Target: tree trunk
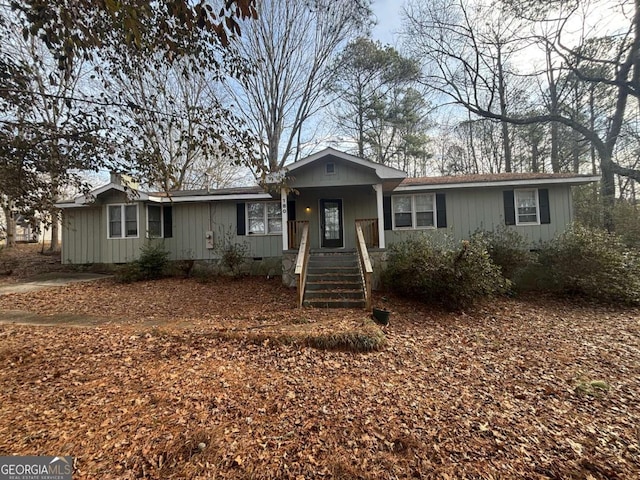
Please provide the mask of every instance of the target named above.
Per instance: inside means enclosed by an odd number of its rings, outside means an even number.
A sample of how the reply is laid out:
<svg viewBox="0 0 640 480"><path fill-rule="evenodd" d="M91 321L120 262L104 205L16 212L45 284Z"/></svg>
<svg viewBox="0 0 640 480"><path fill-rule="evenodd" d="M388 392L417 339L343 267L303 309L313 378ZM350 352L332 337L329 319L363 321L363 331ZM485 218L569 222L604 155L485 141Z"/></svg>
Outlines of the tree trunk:
<svg viewBox="0 0 640 480"><path fill-rule="evenodd" d="M11 206L12 202L10 200L8 206L3 206L6 223L6 242L5 244L7 248L15 247L16 243L16 237L15 239L16 231L16 225L14 215Z"/></svg>
<svg viewBox="0 0 640 480"><path fill-rule="evenodd" d="M361 92L360 92L358 96L358 118L357 120L358 124L357 129L358 127L358 155L360 158L364 158L364 141L365 143L364 134L364 103Z"/></svg>
<svg viewBox="0 0 640 480"><path fill-rule="evenodd" d="M595 85L591 84L589 91L589 127L591 131L595 131L595 121L596 117L595 108ZM593 142L590 142L590 152L591 160L592 174L595 175L598 173L597 157L596 152L596 148Z"/></svg>
<svg viewBox="0 0 640 480"><path fill-rule="evenodd" d="M58 239L59 235L59 213L58 209L52 208L50 215L51 215L51 240L50 245L48 251L53 252L57 251L60 247Z"/></svg>
<svg viewBox="0 0 640 480"><path fill-rule="evenodd" d="M576 131L572 131L572 156L573 160L572 171L574 173L579 173L580 167L580 154L579 135Z"/></svg>
<svg viewBox="0 0 640 480"><path fill-rule="evenodd" d="M558 97L556 81L555 81L553 64L551 56L551 49L547 46L546 50L547 70L547 77L549 85L549 113L552 115L557 115L559 110L558 105ZM550 158L553 173L560 173L559 150L559 124L556 122L551 122L551 151Z"/></svg>
<svg viewBox="0 0 640 480"><path fill-rule="evenodd" d="M503 64L502 66L501 51L499 47L497 60L498 66L498 88L499 94L501 115L504 117L508 116L507 110L506 89L504 81ZM511 144L509 134L508 123L505 121L501 121L503 146L504 150L505 170L507 172L512 172L512 159Z"/></svg>
<svg viewBox="0 0 640 480"><path fill-rule="evenodd" d="M474 124L471 119L471 112L468 112L468 131L469 133L468 138L468 142L470 152L471 152L474 169L474 173L479 173L479 167L475 144L474 131L473 133Z"/></svg>
<svg viewBox="0 0 640 480"><path fill-rule="evenodd" d="M612 160L612 155L609 151L606 155L601 154L601 162L600 164L602 177L601 182L601 190L603 205L603 225L606 230L612 233L615 229L613 219L613 209L615 201L615 179L614 166Z"/></svg>
<svg viewBox="0 0 640 480"><path fill-rule="evenodd" d="M532 149L531 168L532 172L537 173L539 172L539 153L538 146L534 137L532 140Z"/></svg>

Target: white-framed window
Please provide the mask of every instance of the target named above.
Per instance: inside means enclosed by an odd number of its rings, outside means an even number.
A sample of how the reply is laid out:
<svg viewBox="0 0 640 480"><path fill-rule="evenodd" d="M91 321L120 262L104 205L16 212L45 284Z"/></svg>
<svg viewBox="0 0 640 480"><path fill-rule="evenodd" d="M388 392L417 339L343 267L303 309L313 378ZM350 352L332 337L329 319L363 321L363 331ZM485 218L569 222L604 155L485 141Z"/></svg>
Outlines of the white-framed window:
<svg viewBox="0 0 640 480"><path fill-rule="evenodd" d="M533 225L540 224L540 219L539 198L537 189L518 189L514 191L515 215L516 225L525 225L529 224Z"/></svg>
<svg viewBox="0 0 640 480"><path fill-rule="evenodd" d="M435 228L436 224L436 211L435 194L392 195L393 229L416 229Z"/></svg>
<svg viewBox="0 0 640 480"><path fill-rule="evenodd" d="M169 205L161 205L147 204L147 238L172 238L172 207Z"/></svg>
<svg viewBox="0 0 640 480"><path fill-rule="evenodd" d="M246 203L247 213L247 232L251 235L257 235L282 234L282 215L280 202L258 202L256 203Z"/></svg>
<svg viewBox="0 0 640 480"><path fill-rule="evenodd" d="M108 238L112 239L123 238L138 238L138 225L139 221L138 208L138 204L117 204L115 205L107 205Z"/></svg>

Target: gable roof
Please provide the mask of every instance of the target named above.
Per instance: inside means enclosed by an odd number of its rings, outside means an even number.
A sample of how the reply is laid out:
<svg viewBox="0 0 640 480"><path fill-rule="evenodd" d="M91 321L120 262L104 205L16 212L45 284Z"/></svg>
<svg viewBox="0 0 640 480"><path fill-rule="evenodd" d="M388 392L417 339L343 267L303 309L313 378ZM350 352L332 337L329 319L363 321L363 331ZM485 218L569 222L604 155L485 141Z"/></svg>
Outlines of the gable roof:
<svg viewBox="0 0 640 480"><path fill-rule="evenodd" d="M335 149L330 147L324 149L301 160L285 166L286 172L291 172L324 158L330 156L336 157L341 160L366 168L373 170L378 177L382 180L393 179L402 179L407 177L407 173L401 170L367 160Z"/></svg>
<svg viewBox="0 0 640 480"><path fill-rule="evenodd" d="M458 188L489 187L504 187L531 186L555 184L578 185L600 181L600 176L594 175L585 175L570 173L539 173L515 172L513 173L483 174L405 178L395 191L428 190Z"/></svg>

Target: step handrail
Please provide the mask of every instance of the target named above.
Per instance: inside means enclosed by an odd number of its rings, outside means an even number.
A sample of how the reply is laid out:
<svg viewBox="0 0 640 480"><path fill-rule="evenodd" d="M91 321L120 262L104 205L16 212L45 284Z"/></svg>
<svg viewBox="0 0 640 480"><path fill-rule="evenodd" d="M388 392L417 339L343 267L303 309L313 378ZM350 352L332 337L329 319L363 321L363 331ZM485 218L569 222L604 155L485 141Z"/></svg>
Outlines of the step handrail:
<svg viewBox="0 0 640 480"><path fill-rule="evenodd" d="M307 222L303 227L299 249L296 261L295 272L297 283L298 303L298 307L302 307L303 303L306 284L307 270L309 259L310 246L309 237L309 223Z"/></svg>
<svg viewBox="0 0 640 480"><path fill-rule="evenodd" d="M373 270L370 259L361 225L356 222L356 238L357 250L364 287L365 301L365 308L371 308L372 282Z"/></svg>

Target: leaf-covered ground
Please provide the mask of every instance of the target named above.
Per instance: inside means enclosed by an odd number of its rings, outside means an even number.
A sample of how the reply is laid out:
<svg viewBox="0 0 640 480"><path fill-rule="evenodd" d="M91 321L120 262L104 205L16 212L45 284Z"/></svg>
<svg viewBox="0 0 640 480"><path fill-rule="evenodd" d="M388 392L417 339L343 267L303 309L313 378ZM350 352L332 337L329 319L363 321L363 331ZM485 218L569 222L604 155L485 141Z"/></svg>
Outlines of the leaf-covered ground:
<svg viewBox="0 0 640 480"><path fill-rule="evenodd" d="M49 245L35 244L19 244L12 248L4 248L4 242L0 242L0 286L13 283L20 282L33 275L54 272L64 272L72 270L72 267L61 264L61 256L60 251L52 252L48 252Z"/></svg>
<svg viewBox="0 0 640 480"><path fill-rule="evenodd" d="M489 478L628 479L640 477L640 311L538 299L500 300L472 314L447 314L416 303L377 296L375 303L392 311L383 349L370 353L327 351L278 340L284 331L343 331L363 326L367 315L361 310L295 309L295 294L272 280L254 278L241 281L225 280L204 284L188 278L120 285L105 281L0 297L0 313L18 310L40 313L44 322L75 321L51 326L0 324L0 455L73 455L76 459L75 478L365 478ZM90 327L80 327L84 316L91 316Z"/></svg>

